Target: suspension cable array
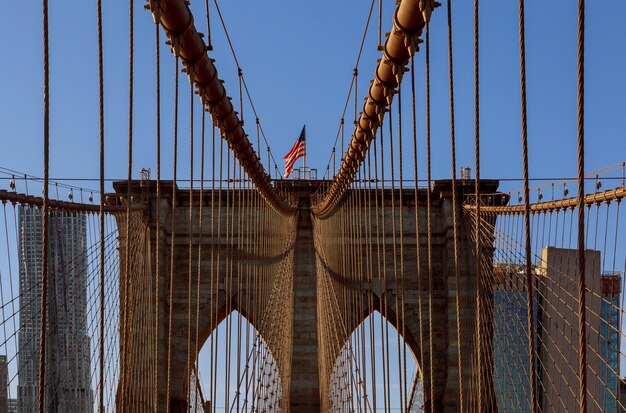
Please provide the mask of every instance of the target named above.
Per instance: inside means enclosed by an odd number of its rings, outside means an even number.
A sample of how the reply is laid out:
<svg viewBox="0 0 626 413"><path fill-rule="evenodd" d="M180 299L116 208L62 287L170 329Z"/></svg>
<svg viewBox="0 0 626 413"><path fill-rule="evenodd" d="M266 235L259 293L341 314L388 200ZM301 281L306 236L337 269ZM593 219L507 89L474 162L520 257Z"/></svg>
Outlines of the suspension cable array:
<svg viewBox="0 0 626 413"><path fill-rule="evenodd" d="M489 95L481 90L481 69L483 13L478 0L459 6L470 12L466 85L472 103L464 108L474 132L461 134L456 121L455 84L464 81L454 57L452 0L447 0L447 19L430 19L438 3L432 0L398 0L394 9L392 29L382 45L383 1L368 1L365 28L330 159L322 181L271 179L273 158L217 0L204 2L209 46L196 27L188 0L147 0L154 20L154 117L156 180L142 169L140 180L133 179L135 130L135 58L135 0L128 2L128 170L124 179L114 181L108 194L105 159L109 113L105 119L105 24L101 0L96 0L98 92L92 103L98 110L99 191L89 190L50 179L50 74L48 2L43 0L43 179L0 166L0 185L7 181L9 189L0 189L0 380L0 412L108 411L169 413L344 412L617 412L626 409L619 398L623 384L626 265L622 202L626 194L626 162L585 173L585 1L578 0L576 131L577 177L531 187L532 119L527 100L526 1L517 3L522 190L500 193L498 181L483 178L481 150L490 143L480 105ZM219 18L237 67L238 114L208 53L218 46L210 34L213 10ZM367 46L369 24L378 17L377 50L383 51L359 114L359 61ZM449 95L450 180L437 179L437 163L441 163L440 94ZM463 134L473 137L462 144L473 149L475 179L463 172L457 177L457 154ZM161 29L174 58L161 60ZM243 128L245 119L257 129L254 145ZM346 118L356 126L346 146ZM447 79L435 70L447 58ZM267 165L261 161L261 138L266 142ZM447 23L447 43L436 38ZM569 182L577 181L577 193L570 195ZM415 54L424 40L424 55ZM407 72L410 85L401 83Z"/></svg>
<svg viewBox="0 0 626 413"><path fill-rule="evenodd" d="M185 0L151 0L149 4L154 18L163 28L170 39L174 53L181 58L190 79L196 86L200 97L203 103L209 110L222 135L227 141L244 170L266 200L277 210L284 214L293 214L294 210L276 191L270 182L270 178L263 166L259 157L253 149L234 108L219 77L213 59L209 58L207 52L208 48L204 42L203 37L196 29L190 9Z"/></svg>
<svg viewBox="0 0 626 413"><path fill-rule="evenodd" d="M342 163L330 186L314 208L315 214L321 216L330 213L340 200L354 178L368 150L378 128L382 125L385 112L393 100L395 89L401 82L409 59L418 50L419 38L426 23L430 18L435 2L429 1L403 0L398 5L394 14L393 23L393 28L385 43L383 50L383 55L375 71L375 75L369 90L359 118L355 120L355 129Z"/></svg>

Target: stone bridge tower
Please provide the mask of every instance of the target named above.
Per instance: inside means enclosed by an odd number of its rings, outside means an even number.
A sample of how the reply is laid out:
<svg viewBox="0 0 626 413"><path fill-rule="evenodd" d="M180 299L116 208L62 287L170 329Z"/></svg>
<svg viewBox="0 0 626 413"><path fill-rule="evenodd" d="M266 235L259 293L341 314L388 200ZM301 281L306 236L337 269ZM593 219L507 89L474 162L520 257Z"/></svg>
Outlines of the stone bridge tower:
<svg viewBox="0 0 626 413"><path fill-rule="evenodd" d="M311 213L312 194L321 182L297 181L279 181L278 187L299 203L296 216L267 222L264 227L249 230L267 232L270 242L262 247L246 244L246 237L226 233L233 202L251 195L252 189L205 191L201 199L199 191L179 190L170 182L161 182L161 197L157 199L155 181L133 181L129 189L124 181L115 183L116 196L109 196L109 203L123 204L130 189L133 208L130 225L130 248L127 252L125 213L117 216L120 242L121 352L122 375L118 392L118 411L140 410L157 401L161 412L169 402L172 412L186 412L189 375L186 366L197 358L197 353L211 333L232 311L237 310L254 323L254 311L261 305L267 305L269 294L259 283L240 283L244 268L257 268L260 274L270 273L281 265L290 271L288 293L280 298L286 312L285 337L272 339L267 322L253 325L265 339L278 365L283 388L281 409L299 413L324 411L325 375L320 371L317 280L322 267L338 284L350 279L350 274L343 274L336 255L322 253L333 245L332 217L316 218ZM432 268L435 289L430 293L424 288L428 285L428 260L422 259L419 272L416 257L417 241L423 257L427 257L426 189L419 189L420 233L415 235L415 206L413 189L406 189L401 208L405 221L403 271L397 278L404 284L405 311L403 337L422 369L425 388L429 386L431 357L434 368L434 401L425 393L426 409L433 412L458 412L458 348L455 298L459 296L464 348L475 349L476 301L477 287L473 244L469 236L474 226L459 219L460 284L455 283L452 193L451 181L436 181L432 189L431 204ZM346 322L345 340L370 313L380 311L398 330L398 310L393 304L394 285L375 280L347 286L375 298L364 313L353 312ZM462 368L466 398L474 391L475 375L481 373L488 392L493 392L492 368L483 369L478 373L471 366L470 357L465 357ZM199 318L190 312L188 273L200 273L199 306ZM420 338L420 326L427 329L429 296L433 306L433 355L427 335ZM198 325L197 349L188 350L189 313ZM368 248L371 240L364 237L350 240L346 247L356 251ZM172 351L169 401L166 389L167 351L170 338ZM385 216L390 213L391 189L379 190ZM239 210L236 218L246 222L262 203L252 203L253 207ZM458 181L458 194L474 194L473 181ZM481 181L482 193L495 193L498 182ZM389 267L393 261L394 246L387 244L383 250ZM189 260L189 244L202 251L201 259ZM202 227L196 226L202 202ZM131 264L127 272L124 263L128 252ZM363 222L375 218L366 210ZM417 290L419 274L423 291ZM156 395L150 395L149 389L156 387ZM172 303L172 320L169 315L170 299ZM152 330L145 324L159 326ZM351 308L354 303L341 303ZM176 194L173 209L172 193Z"/></svg>

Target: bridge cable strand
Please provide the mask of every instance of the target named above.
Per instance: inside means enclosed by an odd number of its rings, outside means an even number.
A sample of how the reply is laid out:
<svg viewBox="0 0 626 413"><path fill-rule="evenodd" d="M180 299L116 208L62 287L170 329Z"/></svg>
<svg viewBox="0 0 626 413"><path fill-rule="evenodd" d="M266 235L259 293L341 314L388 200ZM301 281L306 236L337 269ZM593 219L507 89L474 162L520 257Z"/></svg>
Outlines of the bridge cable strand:
<svg viewBox="0 0 626 413"><path fill-rule="evenodd" d="M133 156L133 114L134 92L134 4L133 0L129 0L129 85L128 108L128 156L127 179L126 210L126 251L130 251L130 241L131 187ZM120 342L120 353L125 356L120 357L120 387L122 390L120 404L122 411L125 411L127 398L125 390L127 375L126 349L128 345L124 333L127 329L128 311L129 277L125 276L123 291L124 294L121 305L121 332L122 336ZM124 261L125 273L128 276L130 267L130 254L127 253Z"/></svg>
<svg viewBox="0 0 626 413"><path fill-rule="evenodd" d="M159 375L156 369L159 364L159 356L158 337L160 337L160 303L161 285L160 281L161 273L161 208L156 208L155 243L155 301L154 305L155 317L155 323L154 358L155 362L154 381L154 400L153 404L155 413L158 411L159 399L158 391L159 387ZM155 108L156 112L155 117L156 123L155 127L156 149L156 199L161 200L161 106L160 46L160 31L159 22L155 20Z"/></svg>
<svg viewBox="0 0 626 413"><path fill-rule="evenodd" d="M578 94L577 107L578 182L578 278L578 284L579 346L579 378L580 382L579 395L579 407L581 413L586 413L587 409L587 360L586 311L586 306L585 242L585 223L583 203L585 194L584 177L584 81L584 64L585 52L584 48L585 34L585 0L578 0L578 13L577 70L577 90Z"/></svg>
<svg viewBox="0 0 626 413"><path fill-rule="evenodd" d="M373 317L370 317L369 328L370 361L372 371L371 376L372 400L372 404L375 409L377 405L376 376L376 352L372 350L375 349L375 321ZM367 276L369 285L373 285L374 281L373 270L374 272L373 251L373 234L372 223L370 219L366 219L366 236L368 240L368 272ZM367 204L367 215L371 217L372 209L372 204L371 195L373 192L372 188L371 163L371 151L367 156L367 193L364 194ZM373 308L375 304L373 294L368 294L368 308Z"/></svg>
<svg viewBox="0 0 626 413"><path fill-rule="evenodd" d="M400 308L401 310L400 333L397 337L398 347L400 346L400 338L406 336L405 313L405 305L406 299L404 274L405 272L404 258L405 246L404 238L405 234L404 225L404 194L403 190L404 182L403 154L402 121L402 104L401 91L402 87L400 83L398 90L398 149L399 189L399 227L400 249L399 253L400 261L399 267L401 300ZM406 364L407 350L406 340L402 340L402 354L397 356L402 362L402 370L401 379L404 391L401 400L401 407L405 406L409 409L408 401L407 362ZM400 347L397 351L400 353Z"/></svg>
<svg viewBox="0 0 626 413"><path fill-rule="evenodd" d="M43 165L44 173L43 196L42 225L42 256L41 279L42 290L41 295L40 320L39 365L38 390L38 412L42 413L46 412L45 399L46 380L47 324L48 292L48 255L50 241L49 236L49 204L49 133L50 94L49 85L50 80L49 59L49 31L48 20L49 16L48 7L48 0L42 0L43 28L43 71L44 77L43 100Z"/></svg>
<svg viewBox="0 0 626 413"><path fill-rule="evenodd" d="M478 377L477 396L478 410L483 411L493 410L495 401L491 392L490 379L491 364L490 364L488 347L491 340L491 334L489 330L487 314L490 310L492 302L490 291L490 284L486 281L481 264L483 258L480 237L481 202L480 179L480 96L479 45L479 0L474 0L474 7L474 120L475 134L474 138L475 154L475 203L476 207L475 214L475 249L476 275L478 286L476 298L477 362L477 371Z"/></svg>
<svg viewBox="0 0 626 413"><path fill-rule="evenodd" d="M531 249L530 204L528 142L526 86L526 60L525 37L525 4L524 0L519 0L519 41L520 63L521 134L522 142L522 160L524 195L524 222L525 244L526 268L526 296L527 316L529 369L530 399L530 411L533 413L537 412L537 393L536 382L537 378L536 359L535 336L535 323L532 303L533 299L533 279Z"/></svg>
<svg viewBox="0 0 626 413"><path fill-rule="evenodd" d="M198 239L202 235L203 225L204 201L205 156L206 119L206 112L202 106L201 127L200 172L200 181L199 204L197 223L197 235ZM198 242L197 251L196 291L195 338L195 345L194 349L195 363L194 367L196 372L199 372L199 359L198 354L200 350L200 294L202 283L202 244ZM194 406L198 404L197 397L194 401ZM190 213L192 216L192 207L190 201ZM200 384L197 388L201 389ZM204 405L204 400L201 401Z"/></svg>
<svg viewBox="0 0 626 413"><path fill-rule="evenodd" d="M437 409L434 405L436 403L435 376L435 354L433 341L434 335L433 330L434 326L433 321L433 297L434 283L432 263L433 258L432 249L432 213L431 204L432 200L431 189L431 122L430 89L430 24L426 21L425 76L426 110L426 136L427 178L427 245L428 279L428 318L429 322L428 329L429 355L429 369L430 373L428 390L429 388L430 410Z"/></svg>
<svg viewBox="0 0 626 413"><path fill-rule="evenodd" d="M392 255L392 279L394 284L393 293L394 296L393 303L395 309L399 314L398 297L398 274L397 251L396 209L395 183L394 152L394 140L392 112L392 106L390 107L388 127L389 126L389 158L391 189L391 233L392 237L391 241L393 254ZM403 410L402 395L402 391L401 366L398 366L398 370L399 378L398 382L399 386L400 400L401 410ZM388 325L386 325L386 334L388 334ZM387 348L389 352L389 341Z"/></svg>
<svg viewBox="0 0 626 413"><path fill-rule="evenodd" d="M169 273L169 296L168 305L167 358L166 395L167 404L165 412L169 413L171 408L170 398L172 385L171 381L172 369L172 346L173 308L174 276L175 262L174 258L175 254L176 218L177 190L177 170L178 148L178 117L179 111L178 107L179 83L179 57L176 53L175 58L174 83L174 95L173 150L173 182L171 196L172 209L170 226L171 230L170 242Z"/></svg>
<svg viewBox="0 0 626 413"><path fill-rule="evenodd" d="M217 216L218 222L217 229L217 233L221 235L223 226L221 215L223 209L222 204L222 197L223 191L222 184L224 156L224 141L220 139L219 170L219 177L218 208L218 212ZM216 251L217 259L216 269L214 269L215 287L216 294L219 294L219 278L220 264L223 264L223 259L222 254L218 254ZM219 356L219 329L215 333L215 365L218 366ZM213 382L213 400L215 400L217 396L217 368L216 366ZM215 299L215 311L214 318L217 322L220 305L219 300Z"/></svg>
<svg viewBox="0 0 626 413"><path fill-rule="evenodd" d="M387 404L387 409L391 410L391 391L390 370L389 341L389 331L388 324L384 324L385 335L384 342L384 348L387 364L386 368L384 369L387 386L386 400ZM388 283L387 252L387 234L385 222L386 222L384 216L381 220L382 244L383 277L385 285ZM385 167L384 144L384 140L381 133L380 148L381 170L381 178L384 183L385 181ZM384 312L383 314L386 318L390 316L388 308L390 307L389 298L387 294L384 295ZM389 133L391 133L392 117L392 113L390 110L389 115ZM384 196L384 192L381 192L383 199L381 202L381 206L385 206ZM384 185L383 183L382 189L384 189Z"/></svg>
<svg viewBox="0 0 626 413"><path fill-rule="evenodd" d="M232 310L232 255L234 251L229 247L233 244L231 238L233 233L232 226L234 215L233 210L234 206L233 201L234 194L231 190L231 153L226 151L226 207L227 215L225 229L225 238L229 246L227 256L225 262L225 274L224 287L226 295L225 305L227 314L230 314ZM230 406L229 399L230 394L231 350L231 341L232 333L231 329L232 323L232 317L226 318L225 347L225 370L224 379L225 383L224 394L225 406ZM233 168L235 163L233 161Z"/></svg>
<svg viewBox="0 0 626 413"><path fill-rule="evenodd" d="M220 224L221 220L218 220L216 225L215 207L216 189L216 126L212 122L211 155L211 214L211 234L215 233L217 226L217 233L219 233ZM210 371L209 400L215 400L216 384L215 375L217 371L215 367L216 361L216 352L215 343L219 330L216 330L216 332L210 336L210 356L209 361ZM210 256L211 260L210 271L210 293L211 297L216 296L218 282L216 272L216 267L219 262L219 256L216 252L215 244L211 242L211 252ZM214 304L210 308L210 315L209 326L217 325L217 316L218 300L216 299ZM221 171L222 143L220 144L219 165L219 171ZM221 199L221 184L217 191L218 199ZM221 202L218 202L218 218L221 210Z"/></svg>
<svg viewBox="0 0 626 413"><path fill-rule="evenodd" d="M205 13L206 19L207 41L207 50L209 51L213 51L212 38L211 32L210 15L209 0L205 0Z"/></svg>
<svg viewBox="0 0 626 413"><path fill-rule="evenodd" d="M100 210L99 214L100 224L100 239L103 240L105 232L104 207L105 197L104 192L105 158L104 101L104 79L103 56L103 33L102 10L102 0L97 0L98 40L99 105L100 157ZM99 390L99 413L105 412L104 395L105 376L104 367L105 333L105 253L104 242L101 241L100 246L100 314L99 361L100 365L98 386Z"/></svg>
<svg viewBox="0 0 626 413"><path fill-rule="evenodd" d="M419 342L424 343L425 336L423 330L424 320L422 298L422 255L420 247L420 216L418 182L418 153L417 130L416 98L415 75L415 67L414 56L412 56L410 69L411 77L412 122L413 158L413 172L414 178L413 193L414 197L415 241L417 272L417 293L418 305L419 327ZM424 346L420 344L420 361L422 364L420 374L424 380L423 374L425 361L424 350Z"/></svg>
<svg viewBox="0 0 626 413"><path fill-rule="evenodd" d="M379 0L378 9L378 31L377 44L377 48L378 50L382 50L382 0Z"/></svg>
<svg viewBox="0 0 626 413"><path fill-rule="evenodd" d="M194 300L193 293L193 264L194 260L193 253L193 238L194 228L193 209L194 201L193 197L194 193L194 91L193 84L190 79L189 84L189 175L189 183L190 187L189 194L188 221L188 283L187 300L188 304L187 325L187 350L186 373L185 377L192 377L194 370L197 378L198 371L192 368L192 342L196 343L192 336L192 304ZM187 399L187 403L191 408L191 385L190 380L186 380L185 384L189 386L185 392Z"/></svg>
<svg viewBox="0 0 626 413"><path fill-rule="evenodd" d="M455 288L456 289L455 302L457 337L458 377L459 383L459 413L465 412L464 395L463 374L464 370L462 350L464 343L461 325L461 296L459 257L459 242L458 213L459 201L458 197L456 169L457 168L456 157L455 115L454 82L453 42L452 36L452 0L447 0L448 58L448 76L450 115L451 180L452 184L453 224ZM413 71L413 61L411 70Z"/></svg>

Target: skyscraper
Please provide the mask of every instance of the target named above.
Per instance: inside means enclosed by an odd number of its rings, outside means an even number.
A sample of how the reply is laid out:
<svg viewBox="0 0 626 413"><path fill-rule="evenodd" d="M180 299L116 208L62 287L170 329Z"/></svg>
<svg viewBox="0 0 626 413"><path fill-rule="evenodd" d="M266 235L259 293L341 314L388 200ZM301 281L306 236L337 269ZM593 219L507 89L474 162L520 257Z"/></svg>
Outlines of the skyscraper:
<svg viewBox="0 0 626 413"><path fill-rule="evenodd" d="M530 383L528 374L530 363L528 354L527 311L525 284L526 267L521 264L497 264L494 268L494 287L493 298L494 302L493 323L494 331L498 332L493 338L494 358L494 381L499 410L505 412L524 413L530 411ZM533 293L533 312L535 319L537 315L537 307L536 302L538 295Z"/></svg>
<svg viewBox="0 0 626 413"><path fill-rule="evenodd" d="M576 411L578 404L577 393L571 390L572 385L578 383L577 369L578 353L574 349L578 342L577 283L577 250L548 247L543 249L540 267L533 267L535 282L532 310L536 334L535 345L538 380L537 393L539 406L542 411ZM494 267L494 310L493 314L494 338L494 378L500 411L523 413L530 411L529 350L525 282L526 270L524 265L514 264L499 264ZM619 394L620 301L622 274L601 275L600 251L587 250L585 275L588 292L586 297L587 319L587 380L589 400L588 412L618 413L616 398ZM555 291L566 293L557 298Z"/></svg>
<svg viewBox="0 0 626 413"><path fill-rule="evenodd" d="M538 348L540 372L543 382L548 383L539 395L541 408L545 411L575 411L578 407L578 393L569 389L578 384L578 368L579 356L577 350L579 338L578 329L579 320L577 311L578 265L577 250L548 247L542 250L542 273L547 281L540 283L539 292L546 301L539 321L543 327L540 333L541 344ZM607 301L601 269L601 251L585 250L586 302L587 380L588 412L614 412L615 403L608 403L614 399L617 392L616 372L610 372L611 357L617 362L617 343L610 351L606 346L610 328L607 323L610 306L606 307L607 317L602 315ZM607 378L615 377L614 388L609 399ZM566 294L560 293L561 300L554 300L556 287ZM605 351L602 350L604 341Z"/></svg>
<svg viewBox="0 0 626 413"><path fill-rule="evenodd" d="M622 282L622 278L620 273L614 274L606 274L601 277L601 298L600 329L599 333L600 337L600 357L606 361L599 366L599 377L603 385L599 389L600 394L599 399L605 413L618 413L618 404L616 400L619 396L619 379L620 369L619 362L620 340L621 335L620 330L619 318L621 313L620 308L620 297Z"/></svg>
<svg viewBox="0 0 626 413"><path fill-rule="evenodd" d="M86 219L85 215L51 210L49 219L50 239L47 333L45 411L54 413L93 412L93 399L90 376L90 341L87 328L87 260ZM18 412L28 413L37 411L37 384L39 372L39 353L41 325L40 321L42 248L42 215L40 209L23 206L19 209L19 224L20 316L18 371Z"/></svg>
<svg viewBox="0 0 626 413"><path fill-rule="evenodd" d="M8 383L8 374L7 355L0 355L0 413L8 413L8 393L7 389Z"/></svg>

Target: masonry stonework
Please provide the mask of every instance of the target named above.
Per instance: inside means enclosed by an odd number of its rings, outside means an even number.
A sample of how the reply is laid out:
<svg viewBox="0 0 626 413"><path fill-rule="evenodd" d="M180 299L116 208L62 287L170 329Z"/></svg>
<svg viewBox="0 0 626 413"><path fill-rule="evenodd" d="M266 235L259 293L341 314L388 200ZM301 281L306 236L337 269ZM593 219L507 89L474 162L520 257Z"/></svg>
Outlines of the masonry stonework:
<svg viewBox="0 0 626 413"><path fill-rule="evenodd" d="M160 412L169 402L172 413L187 411L186 396L189 384L188 360L193 361L211 333L232 311L237 310L250 320L257 301L264 298L253 295L260 290L249 283L227 283L226 274L238 281L242 267L269 267L284 259L293 260L293 303L293 317L286 330L292 337L289 350L269 348L291 362L291 366L278 366L283 381L283 410L298 413L319 412L321 399L318 365L316 258L322 246L315 243L314 230L318 219L311 214L311 195L317 187L309 181L283 181L279 187L298 201L299 209L295 216L265 228L272 241L260 257L249 252L257 250L236 234L227 234L228 221L233 220L225 206L248 195L244 189L212 193L205 190L202 200L196 191L174 189L171 183L162 183L161 199L157 199L154 182L136 182L130 188L134 204L144 205L131 226L131 238L144 237L145 247L130 249L132 266L127 273L121 264L120 298L140 304L121 312L120 326L132 325L142 318L153 320L158 311L140 296L131 297L138 289L124 290L125 286L146 284L156 293L157 286L149 280L158 280L159 325L156 351L143 331L137 329L121 331L123 342L134 343L121 349L126 376L121 382L117 397L124 395L124 407L118 403L118 412L149 406L150 400L140 400L141 389L131 388L123 383L145 383L146 389L155 381L140 364L150 365L157 371ZM346 341L357 326L373 311L378 311L401 332L424 374L424 389L430 388L430 369L433 365L434 401L425 393L426 412L459 412L458 351L456 299L458 295L462 330L464 396L468 398L476 393L477 374L482 374L487 393L494 392L490 369L477 372L471 366L476 340L476 303L477 285L473 243L470 239L471 222L465 222L459 207L459 286L455 279L452 194L450 181L436 181L431 192L431 248L434 289L428 293L428 246L426 204L426 189L418 190L419 232L416 237L414 189L403 189L403 205L396 205L397 211L391 209L392 190L381 191L384 215L403 214L402 240L403 244L403 270L395 281L403 284L405 308L405 327L400 329L395 284L382 285L375 277L372 282L350 287L375 298L365 314L354 312L347 322ZM188 274L198 271L202 274L221 273L218 285L212 285L207 277L201 276L199 318L191 320L200 326L198 337L189 332ZM390 228L386 228L386 241L382 248L388 266L382 271L393 272L394 252ZM331 255L325 264L338 281L351 279L350 274L342 274L337 259ZM120 263L125 262L126 250L125 218L120 214L118 221L120 236ZM172 341L170 401L166 400L167 350L170 336ZM473 181L458 181L459 202L474 192ZM353 241L346 247L364 251L372 242L364 237ZM433 350L431 355L428 333L428 304L432 302ZM123 203L128 190L125 182L115 183L118 203ZM195 249L200 248L203 257L189 264L189 241ZM481 192L495 193L497 181L481 181ZM259 211L240 208L237 218L244 222ZM197 227L200 201L204 204L202 229ZM173 299L171 329L169 317L170 295ZM295 231L292 244L285 245L291 231ZM188 339L199 344L188 352ZM261 336L267 333L262 325L255 325ZM370 209L362 222L374 218ZM176 208L172 208L172 193L175 193ZM418 269L417 252L419 246L421 260ZM147 379L139 380L132 375L144 375ZM157 214L159 218L159 233L157 245ZM491 297L486 297L487 312ZM174 271L170 286L170 268ZM393 196L398 200L400 189ZM482 251L489 258L491 251ZM172 230L175 235L172 249ZM293 251L285 255L285 248ZM364 196L377 196L373 192Z"/></svg>

